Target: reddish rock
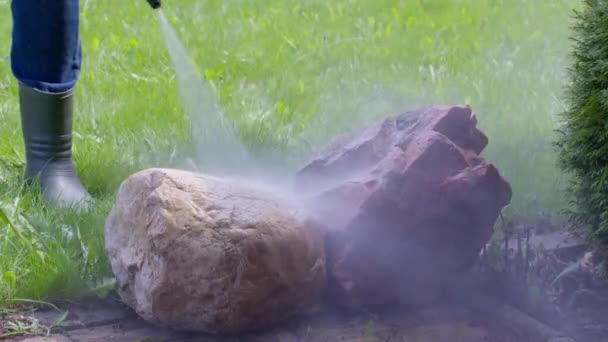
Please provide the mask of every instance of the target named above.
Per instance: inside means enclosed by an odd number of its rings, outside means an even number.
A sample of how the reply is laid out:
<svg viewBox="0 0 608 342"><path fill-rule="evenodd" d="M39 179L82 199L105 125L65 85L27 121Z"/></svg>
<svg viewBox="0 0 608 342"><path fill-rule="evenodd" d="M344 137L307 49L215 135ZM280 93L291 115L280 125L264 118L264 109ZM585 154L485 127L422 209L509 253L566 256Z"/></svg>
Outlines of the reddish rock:
<svg viewBox="0 0 608 342"><path fill-rule="evenodd" d="M434 300L445 286L449 286L451 276L464 272L473 265L482 247L492 235L494 223L502 209L510 202L512 194L511 187L494 166L479 156L489 140L476 126L477 119L468 106L432 106L417 109L382 121L366 129L338 137L300 170L296 178L296 188L303 197L307 205L329 228L327 245L328 270L330 274L330 293L340 303L348 306L395 303L414 305L424 304Z"/></svg>

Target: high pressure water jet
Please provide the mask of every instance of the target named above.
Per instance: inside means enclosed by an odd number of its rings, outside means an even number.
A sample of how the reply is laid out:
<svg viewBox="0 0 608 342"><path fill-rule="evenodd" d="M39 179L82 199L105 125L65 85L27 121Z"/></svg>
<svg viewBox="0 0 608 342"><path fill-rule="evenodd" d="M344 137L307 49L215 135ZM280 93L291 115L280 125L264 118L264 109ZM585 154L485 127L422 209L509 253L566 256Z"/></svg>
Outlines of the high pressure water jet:
<svg viewBox="0 0 608 342"><path fill-rule="evenodd" d="M197 69L168 19L162 10L160 0L147 0L151 7L158 10L157 15L162 33L175 71L179 90L191 127L196 166L201 171L212 174L253 177L258 171L253 158L242 142L237 132L227 121L221 106L212 89L199 74Z"/></svg>

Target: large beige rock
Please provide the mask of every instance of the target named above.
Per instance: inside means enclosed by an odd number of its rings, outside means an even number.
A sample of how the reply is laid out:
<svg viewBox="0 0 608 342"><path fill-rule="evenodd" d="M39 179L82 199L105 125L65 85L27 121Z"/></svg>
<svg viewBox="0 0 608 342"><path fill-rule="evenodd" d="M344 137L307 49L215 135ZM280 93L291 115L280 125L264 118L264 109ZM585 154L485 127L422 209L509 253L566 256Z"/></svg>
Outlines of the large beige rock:
<svg viewBox="0 0 608 342"><path fill-rule="evenodd" d="M144 319L163 326L214 333L229 334L266 328L306 307L317 299L325 284L325 259L322 232L285 199L270 192L235 181L170 169L148 169L130 176L120 187L116 202L110 213L105 226L106 246L112 269L116 277L122 299Z"/></svg>

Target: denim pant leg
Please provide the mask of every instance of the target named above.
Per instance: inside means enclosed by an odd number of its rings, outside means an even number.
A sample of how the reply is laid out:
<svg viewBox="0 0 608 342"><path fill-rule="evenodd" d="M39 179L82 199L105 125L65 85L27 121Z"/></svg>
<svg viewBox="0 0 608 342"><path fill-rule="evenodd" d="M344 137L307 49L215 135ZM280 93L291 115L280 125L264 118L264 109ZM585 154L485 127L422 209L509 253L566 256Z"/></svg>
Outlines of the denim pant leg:
<svg viewBox="0 0 608 342"><path fill-rule="evenodd" d="M80 74L82 53L79 32L79 0L12 0L11 7L13 18L13 24L11 54L11 66L14 76L21 82L28 86L44 92L59 93L72 89L76 84Z"/></svg>

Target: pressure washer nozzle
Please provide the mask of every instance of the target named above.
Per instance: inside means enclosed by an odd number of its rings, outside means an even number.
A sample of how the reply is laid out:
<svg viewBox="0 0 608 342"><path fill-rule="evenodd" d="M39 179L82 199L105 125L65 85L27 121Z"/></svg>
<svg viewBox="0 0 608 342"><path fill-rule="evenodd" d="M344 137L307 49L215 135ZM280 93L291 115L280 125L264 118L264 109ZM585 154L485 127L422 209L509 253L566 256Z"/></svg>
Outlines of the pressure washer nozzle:
<svg viewBox="0 0 608 342"><path fill-rule="evenodd" d="M146 0L153 9L157 9L161 7L161 0Z"/></svg>

